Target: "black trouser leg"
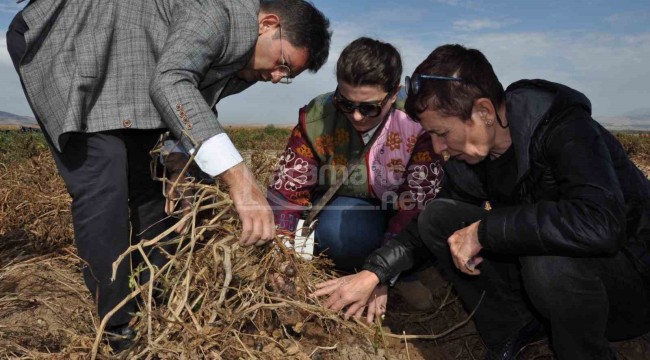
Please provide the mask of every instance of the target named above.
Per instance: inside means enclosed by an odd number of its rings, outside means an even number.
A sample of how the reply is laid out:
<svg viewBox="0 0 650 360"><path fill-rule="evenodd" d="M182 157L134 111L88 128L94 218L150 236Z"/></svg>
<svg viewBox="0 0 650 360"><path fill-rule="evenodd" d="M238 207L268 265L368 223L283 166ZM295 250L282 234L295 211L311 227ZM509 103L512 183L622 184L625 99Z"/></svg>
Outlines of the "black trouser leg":
<svg viewBox="0 0 650 360"><path fill-rule="evenodd" d="M104 316L125 298L132 290L129 285L132 268L136 268L142 260L139 253L135 252L131 262L128 256L117 270L114 281L110 281L113 262L131 245L143 240L153 239L169 227L171 223L164 212L164 200L161 183L152 179L150 171L150 151L158 140L159 131L127 130L93 134L72 134L63 153L55 153L59 170L73 199L72 212L76 243L80 257L88 263L84 270L84 277L89 290L95 295L100 319ZM136 308L136 303L131 301L109 319L109 325L120 325L128 322ZM167 258L156 250L145 249L152 264L159 267L165 264ZM144 282L150 277L147 267L140 275Z"/></svg>
<svg viewBox="0 0 650 360"><path fill-rule="evenodd" d="M110 281L113 262L131 245L143 240L153 239L169 227L170 223L164 211L164 200L161 183L152 179L150 171L151 158L149 154L159 137L159 131L127 130L93 134L75 134L71 136L63 153L55 154L60 171L73 198L72 214L79 256L86 261L88 266L83 271L88 288L96 297L99 315L101 319L133 290L129 286L132 267L136 268L142 260L139 253L135 252L131 262L128 257L119 266L114 281ZM131 301L110 318L109 325L120 325L128 322L136 308L136 303ZM166 258L156 250L145 249L151 262L159 267L165 264ZM145 281L150 277L146 266L140 277Z"/></svg>
<svg viewBox="0 0 650 360"><path fill-rule="evenodd" d="M619 252L616 256L603 258L576 258L549 256L521 257L522 275L525 288L534 306L551 323L552 341L554 349L560 359L615 359L614 355L608 344L608 340L622 340L641 335L649 330L650 299L647 288L640 275L625 255Z"/></svg>
<svg viewBox="0 0 650 360"><path fill-rule="evenodd" d="M130 232L128 198L128 165L126 148L121 138L108 134L98 133L96 134L71 134L63 153L53 152L60 172L72 197L72 213L76 244L79 255L86 263L83 270L85 282L97 303L99 315L101 319L130 293L129 278L131 271L130 258L126 258L118 267L114 281L111 281L112 263L130 246ZM135 302L131 301L110 319L109 325L119 325L128 322L136 308Z"/></svg>
<svg viewBox="0 0 650 360"><path fill-rule="evenodd" d="M451 234L460 229L462 224L468 225L482 218L487 211L479 207L456 201L445 199L438 199L430 203L420 215L418 225L421 237L431 252L435 254L441 272L452 282L464 305L470 311L476 307L484 291L485 294L477 311L474 316L474 320L482 339L488 347L497 347L509 337L533 318L523 298L517 277L518 273L516 259L508 258L500 258L483 253L484 261L480 266L481 274L477 276L466 275L456 269L452 261L447 240Z"/></svg>
<svg viewBox="0 0 650 360"><path fill-rule="evenodd" d="M173 225L176 220L168 217L164 211L164 199L162 183L153 179L150 166L151 160L150 151L156 144L160 135L160 131L154 130L152 131L124 131L122 135L127 149L128 159L128 166L129 206L131 214L131 221L133 229L131 243L135 244L144 240L152 240ZM163 266L167 261L166 255L157 248L151 249L146 248L145 251L150 262L157 267ZM141 284L149 279L149 273L146 269L141 275ZM175 245L169 245L164 248L168 253L174 253ZM134 259L135 266L142 260L139 252Z"/></svg>

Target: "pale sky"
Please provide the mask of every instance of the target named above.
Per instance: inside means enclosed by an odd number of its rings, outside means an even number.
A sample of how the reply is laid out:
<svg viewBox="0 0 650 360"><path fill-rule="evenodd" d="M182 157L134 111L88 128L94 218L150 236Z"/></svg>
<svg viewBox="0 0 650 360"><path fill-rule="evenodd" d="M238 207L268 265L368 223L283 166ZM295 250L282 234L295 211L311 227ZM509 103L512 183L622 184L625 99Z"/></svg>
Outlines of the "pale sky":
<svg viewBox="0 0 650 360"><path fill-rule="evenodd" d="M639 112L650 113L650 1L612 0L490 0L402 0L398 1L376 0L313 0L314 4L330 18L334 35L329 61L317 74L303 73L290 85L257 84L240 94L225 99L217 105L222 124L291 124L297 121L298 109L319 94L335 90L334 66L343 47L362 35L392 43L401 51L406 76L436 47L448 43L458 43L481 50L490 61L504 86L523 78L541 78L566 84L586 94L590 98L595 116L616 116ZM0 38L0 110L22 115L31 115L6 50L6 40L3 34ZM22 7L11 0L0 0L0 30L4 34L15 13Z"/></svg>

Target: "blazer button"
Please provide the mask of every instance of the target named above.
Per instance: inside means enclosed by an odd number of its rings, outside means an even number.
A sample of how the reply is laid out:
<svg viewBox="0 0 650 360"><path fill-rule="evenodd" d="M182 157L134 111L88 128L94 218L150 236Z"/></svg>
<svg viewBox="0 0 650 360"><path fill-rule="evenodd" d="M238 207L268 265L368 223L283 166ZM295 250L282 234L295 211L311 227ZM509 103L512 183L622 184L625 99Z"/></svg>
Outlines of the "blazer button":
<svg viewBox="0 0 650 360"><path fill-rule="evenodd" d="M122 122L123 127L126 128L131 128L132 126L132 121L129 119L124 119Z"/></svg>
<svg viewBox="0 0 650 360"><path fill-rule="evenodd" d="M186 122L185 127L187 130L191 130L192 129L192 125L191 123L187 123Z"/></svg>
<svg viewBox="0 0 650 360"><path fill-rule="evenodd" d="M182 105L180 104L176 104L176 108L177 110L181 110L182 109Z"/></svg>

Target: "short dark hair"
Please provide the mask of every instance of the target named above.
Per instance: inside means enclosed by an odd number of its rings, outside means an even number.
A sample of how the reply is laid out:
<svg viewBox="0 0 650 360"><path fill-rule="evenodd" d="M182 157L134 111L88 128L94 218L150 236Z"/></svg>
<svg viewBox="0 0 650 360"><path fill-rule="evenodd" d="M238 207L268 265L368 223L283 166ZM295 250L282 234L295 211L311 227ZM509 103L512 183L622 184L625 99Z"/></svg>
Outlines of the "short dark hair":
<svg viewBox="0 0 650 360"><path fill-rule="evenodd" d="M488 60L479 50L467 48L457 44L447 44L437 48L415 69L414 74L426 74L461 78L463 81L456 81L425 79L421 79L418 94L409 94L405 104L406 113L414 120L419 120L418 115L428 109L433 109L445 116L456 116L464 120L469 120L471 116L474 100L483 97L490 99L498 111L499 106L504 102L505 96L504 90Z"/></svg>
<svg viewBox="0 0 650 360"><path fill-rule="evenodd" d="M399 85L402 72L402 64L400 55L396 48L390 44L366 37L362 37L355 40L346 47L342 52L338 60L336 72L337 80L345 82L353 86L368 85L374 85L381 86L386 92L390 92L396 89Z"/></svg>
<svg viewBox="0 0 650 360"><path fill-rule="evenodd" d="M323 13L317 9L310 2L303 0L261 0L261 11L268 14L276 14L280 19L280 23L282 27L282 34L295 48L306 48L308 52L309 57L307 68L310 72L316 72L324 65L328 58L332 32L329 29L330 23Z"/></svg>

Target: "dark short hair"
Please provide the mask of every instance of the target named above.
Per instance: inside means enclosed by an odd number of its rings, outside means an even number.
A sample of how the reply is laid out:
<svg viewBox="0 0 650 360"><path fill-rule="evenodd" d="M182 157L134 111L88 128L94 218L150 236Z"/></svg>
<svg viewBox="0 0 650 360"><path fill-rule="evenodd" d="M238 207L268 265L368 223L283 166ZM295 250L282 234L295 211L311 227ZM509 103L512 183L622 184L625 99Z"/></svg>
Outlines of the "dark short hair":
<svg viewBox="0 0 650 360"><path fill-rule="evenodd" d="M445 116L455 116L468 121L471 116L474 100L484 97L490 99L497 109L504 102L505 96L504 90L488 60L479 50L466 48L457 44L447 44L437 48L415 69L414 74L426 74L461 78L463 81L456 81L421 79L418 93L408 95L405 105L406 112L414 120L419 120L418 115L428 109L432 109Z"/></svg>
<svg viewBox="0 0 650 360"><path fill-rule="evenodd" d="M302 0L261 0L261 11L268 14L276 14L280 19L280 23L282 27L282 36L288 40L295 48L306 48L309 56L308 60L307 69L311 72L316 72L324 65L328 58L332 32L329 30L330 25L329 21L322 12L317 9L310 2Z"/></svg>
<svg viewBox="0 0 650 360"><path fill-rule="evenodd" d="M390 44L365 37L362 37L355 40L346 47L342 52L338 60L336 72L337 80L345 82L353 86L368 85L375 85L380 86L387 92L393 91L399 85L402 72L402 64L400 55L396 48Z"/></svg>

